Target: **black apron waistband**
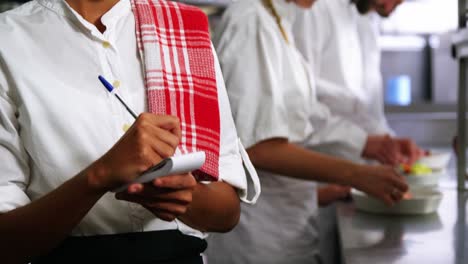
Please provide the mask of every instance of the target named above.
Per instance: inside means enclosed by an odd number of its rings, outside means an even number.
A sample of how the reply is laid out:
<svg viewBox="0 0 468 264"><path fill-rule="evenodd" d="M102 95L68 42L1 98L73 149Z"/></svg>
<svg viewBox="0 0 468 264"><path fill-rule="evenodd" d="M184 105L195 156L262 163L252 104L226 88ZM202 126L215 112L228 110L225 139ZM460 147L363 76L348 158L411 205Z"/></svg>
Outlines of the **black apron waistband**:
<svg viewBox="0 0 468 264"><path fill-rule="evenodd" d="M108 263L155 264L159 263L170 264L184 263L185 264L203 264L200 254L206 249L207 245L206 241L196 237L185 235L177 230L165 230L163 231L157 231L108 235L104 235L81 237L70 237L65 240L55 249L47 255L39 258L31 263L33 264L78 263Z"/></svg>

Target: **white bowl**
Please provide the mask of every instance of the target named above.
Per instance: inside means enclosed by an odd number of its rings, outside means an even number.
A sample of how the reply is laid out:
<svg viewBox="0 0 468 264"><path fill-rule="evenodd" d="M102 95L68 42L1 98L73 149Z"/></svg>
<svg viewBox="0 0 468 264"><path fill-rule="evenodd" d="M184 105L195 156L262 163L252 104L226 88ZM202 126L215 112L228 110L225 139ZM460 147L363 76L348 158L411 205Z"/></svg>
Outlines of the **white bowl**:
<svg viewBox="0 0 468 264"><path fill-rule="evenodd" d="M445 172L441 171L443 172L437 172L426 174L419 175L413 174L404 174L407 184L411 187L415 188L427 186L437 186L439 181L439 179L443 174Z"/></svg>
<svg viewBox="0 0 468 264"><path fill-rule="evenodd" d="M387 206L382 202L359 191L353 189L351 193L353 199L356 207L358 209L366 212L382 214L407 215L427 214L435 212L438 208L442 199L442 193L436 190L425 188L417 188L411 190L412 198L407 200L403 200L392 207Z"/></svg>
<svg viewBox="0 0 468 264"><path fill-rule="evenodd" d="M417 162L426 166L434 170L443 170L448 166L451 156L451 152L445 152L431 151L430 155L429 156L425 156L419 159Z"/></svg>

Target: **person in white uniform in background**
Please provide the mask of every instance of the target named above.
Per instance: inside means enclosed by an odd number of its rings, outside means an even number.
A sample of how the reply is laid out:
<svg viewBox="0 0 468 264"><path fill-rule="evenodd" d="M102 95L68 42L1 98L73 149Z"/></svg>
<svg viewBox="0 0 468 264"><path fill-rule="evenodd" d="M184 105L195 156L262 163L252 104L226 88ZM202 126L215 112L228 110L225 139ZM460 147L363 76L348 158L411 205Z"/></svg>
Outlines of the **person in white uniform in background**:
<svg viewBox="0 0 468 264"><path fill-rule="evenodd" d="M388 17L403 0L320 0L312 10L299 10L293 31L298 49L311 64L317 79L317 90L319 101L327 105L333 113L349 120L362 128L362 132L368 134L368 138L377 138L401 149L403 155L395 159L378 158L380 162L393 165L401 162L412 163L424 153L415 143L408 139L396 138L385 117L384 111L382 77L380 70L380 50L378 44L378 15ZM320 227L321 249L322 256L325 263L337 263L335 208L331 206L320 209ZM320 188L319 198L324 206L346 195L347 189L339 186L327 186ZM350 159L335 147L321 149L326 153ZM347 139L353 140L352 136Z"/></svg>
<svg viewBox="0 0 468 264"><path fill-rule="evenodd" d="M380 147L384 145L388 146L390 151L399 152L399 155L376 156L372 157L384 164L396 165L403 162L411 164L424 153L412 140L393 137L393 133L386 121L383 110L383 90L380 70L380 52L377 42L377 33L369 13L374 10L383 16L388 16L403 0L320 0L311 10L298 10L293 33L297 46L301 53L311 65L317 80L317 95L320 102L326 104L334 115L338 115L352 122L361 128L361 133L367 136L366 144L370 149ZM326 153L354 160L354 156L348 156L341 151L339 146L328 146L322 149ZM356 140L350 135L347 140Z"/></svg>
<svg viewBox="0 0 468 264"><path fill-rule="evenodd" d="M316 181L332 182L355 187L379 198L390 204L397 202L407 187L402 178L389 166L359 165L351 162L320 154L309 149L316 144L316 139L329 135L329 143L333 144L354 133L355 125L350 121L331 115L327 108L317 101L312 75L307 63L296 49L291 30L296 5L306 8L312 6L313 0L294 1L280 0L242 0L232 4L225 13L216 31L214 41L220 60L233 113L239 136L246 145L250 157L260 176L262 185L262 195L255 206L243 206L239 225L231 232L223 236L213 235L209 237L210 246L207 251L208 263L296 263L320 263L318 246ZM353 150L362 144L363 139L358 141L344 141L343 151L361 157Z"/></svg>

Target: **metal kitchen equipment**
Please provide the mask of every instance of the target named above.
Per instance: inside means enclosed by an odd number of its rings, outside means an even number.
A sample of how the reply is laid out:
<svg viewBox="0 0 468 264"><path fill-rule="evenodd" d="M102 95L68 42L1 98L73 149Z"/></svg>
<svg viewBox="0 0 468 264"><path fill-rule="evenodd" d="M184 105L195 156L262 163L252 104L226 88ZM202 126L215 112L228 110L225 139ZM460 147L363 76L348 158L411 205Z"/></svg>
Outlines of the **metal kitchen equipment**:
<svg viewBox="0 0 468 264"><path fill-rule="evenodd" d="M467 22L468 6L467 0L458 0L459 22L459 29L453 38L453 55L459 62L459 78L458 101L458 111L457 115L458 123L458 139L456 143L457 145L457 183L459 191L465 191L466 163L466 139L467 141L466 132L466 98L468 67L468 33Z"/></svg>

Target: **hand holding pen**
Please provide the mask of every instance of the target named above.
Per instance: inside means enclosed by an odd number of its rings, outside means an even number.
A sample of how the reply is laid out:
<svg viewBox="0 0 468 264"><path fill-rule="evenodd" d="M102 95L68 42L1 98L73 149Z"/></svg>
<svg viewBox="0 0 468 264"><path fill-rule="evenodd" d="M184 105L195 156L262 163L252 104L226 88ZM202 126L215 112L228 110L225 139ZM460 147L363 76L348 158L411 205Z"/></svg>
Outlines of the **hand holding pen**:
<svg viewBox="0 0 468 264"><path fill-rule="evenodd" d="M181 135L180 123L177 117L166 115L160 115L145 113L137 116L115 92L114 94L119 101L136 120L130 128L114 146L102 157L91 166L97 173L91 173L92 177L89 181L102 191L108 191L133 181L136 178L163 159L173 156L180 141ZM152 183L142 184L133 184L128 187L127 192L121 192L116 194L117 199L140 204L159 218L168 221L172 221L186 211L192 200L192 194L198 184L192 174L186 174L166 176L155 179ZM99 79L109 92L113 91L114 87L100 75ZM162 188L166 191L161 192Z"/></svg>
<svg viewBox="0 0 468 264"><path fill-rule="evenodd" d="M181 131L179 121L177 117L165 115L158 115L150 113L143 113L137 117L136 115L125 103L118 95L114 93L130 114L136 118L135 122L115 145L100 159L100 163L105 169L105 175L97 175L96 179L96 184L104 189L111 190L130 182L152 166L158 163L163 159L173 156L181 138ZM113 86L100 75L100 80L109 92L113 91Z"/></svg>

